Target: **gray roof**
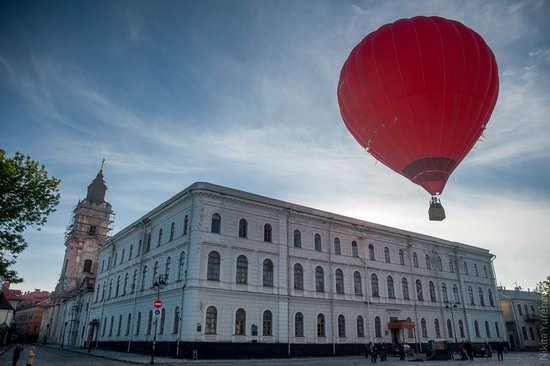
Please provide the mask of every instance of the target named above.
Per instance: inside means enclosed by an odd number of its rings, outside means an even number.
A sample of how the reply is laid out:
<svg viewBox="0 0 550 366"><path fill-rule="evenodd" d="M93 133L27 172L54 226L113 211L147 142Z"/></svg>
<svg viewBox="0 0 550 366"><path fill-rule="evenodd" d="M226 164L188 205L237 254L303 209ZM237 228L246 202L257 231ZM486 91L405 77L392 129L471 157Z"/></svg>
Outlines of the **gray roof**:
<svg viewBox="0 0 550 366"><path fill-rule="evenodd" d="M509 299L518 300L541 301L540 295L534 292L517 290L503 290L499 289L498 292L500 297Z"/></svg>

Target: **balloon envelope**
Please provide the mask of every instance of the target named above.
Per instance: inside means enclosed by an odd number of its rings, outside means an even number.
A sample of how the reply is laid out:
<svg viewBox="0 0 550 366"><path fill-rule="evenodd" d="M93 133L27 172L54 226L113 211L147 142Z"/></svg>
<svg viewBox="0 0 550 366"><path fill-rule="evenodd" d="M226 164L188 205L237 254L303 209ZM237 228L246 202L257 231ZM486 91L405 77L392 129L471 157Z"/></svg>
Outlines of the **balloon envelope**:
<svg viewBox="0 0 550 366"><path fill-rule="evenodd" d="M449 176L472 148L483 132L495 106L498 94L498 70L494 55L480 35L457 21L436 17L416 17L411 19L402 19L382 27L366 36L351 52L341 71L338 89L338 100L341 114L345 124L355 139L379 161L424 188L432 195L441 194Z"/></svg>

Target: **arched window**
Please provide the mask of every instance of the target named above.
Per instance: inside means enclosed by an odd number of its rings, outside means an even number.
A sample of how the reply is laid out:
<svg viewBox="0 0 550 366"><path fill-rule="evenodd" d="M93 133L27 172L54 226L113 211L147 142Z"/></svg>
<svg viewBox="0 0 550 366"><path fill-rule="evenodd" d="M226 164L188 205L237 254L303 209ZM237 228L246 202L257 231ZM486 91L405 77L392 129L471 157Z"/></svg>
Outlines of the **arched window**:
<svg viewBox="0 0 550 366"><path fill-rule="evenodd" d="M459 320L459 328L460 336L461 338L465 338L464 325L463 321L461 320Z"/></svg>
<svg viewBox="0 0 550 366"><path fill-rule="evenodd" d="M274 277L273 262L269 259L265 259L263 263L263 285L267 287L273 287L274 281Z"/></svg>
<svg viewBox="0 0 550 366"><path fill-rule="evenodd" d="M342 254L341 253L340 239L337 237L335 237L334 240L334 253L338 255Z"/></svg>
<svg viewBox="0 0 550 366"><path fill-rule="evenodd" d="M454 273L455 272L454 268L453 261L452 259L449 259L449 268L451 273Z"/></svg>
<svg viewBox="0 0 550 366"><path fill-rule="evenodd" d="M217 324L217 309L213 306L209 306L206 311L205 330L205 334L216 334Z"/></svg>
<svg viewBox="0 0 550 366"><path fill-rule="evenodd" d="M432 302L436 302L436 296L434 283L431 281L429 281L429 285L430 299Z"/></svg>
<svg viewBox="0 0 550 366"><path fill-rule="evenodd" d="M320 234L316 233L314 238L315 250L321 252L322 250L322 243Z"/></svg>
<svg viewBox="0 0 550 366"><path fill-rule="evenodd" d="M303 247L302 246L301 239L301 232L297 229L295 229L293 235L293 243L294 247L299 248Z"/></svg>
<svg viewBox="0 0 550 366"><path fill-rule="evenodd" d="M448 337L451 338L453 337L453 331L451 321L450 319L447 319L447 327Z"/></svg>
<svg viewBox="0 0 550 366"><path fill-rule="evenodd" d="M103 284L103 288L102 292L101 301L103 301L105 297L105 294L107 286L107 282L105 281Z"/></svg>
<svg viewBox="0 0 550 366"><path fill-rule="evenodd" d="M380 338L378 337L382 337L381 322L381 320L379 316L376 316L375 319L375 337Z"/></svg>
<svg viewBox="0 0 550 366"><path fill-rule="evenodd" d="M110 279L108 292L108 296L107 299L110 299L112 295L113 279Z"/></svg>
<svg viewBox="0 0 550 366"><path fill-rule="evenodd" d="M294 324L295 328L295 337L304 337L304 326L303 315L301 312L297 312L295 315L295 320Z"/></svg>
<svg viewBox="0 0 550 366"><path fill-rule="evenodd" d="M268 223L267 222L264 226L264 242L272 242L272 228L270 224Z"/></svg>
<svg viewBox="0 0 550 366"><path fill-rule="evenodd" d="M175 224L176 223L172 222L170 228L170 232L169 241L172 241L174 237Z"/></svg>
<svg viewBox="0 0 550 366"><path fill-rule="evenodd" d="M324 292L324 272L322 268L323 267L317 266L315 270L315 277L316 291L319 292Z"/></svg>
<svg viewBox="0 0 550 366"><path fill-rule="evenodd" d="M416 281L416 285L417 299L421 301L423 301L423 297L422 284L420 280L418 278Z"/></svg>
<svg viewBox="0 0 550 366"><path fill-rule="evenodd" d="M96 303L99 299L99 294L101 291L101 285L102 284L98 283L96 294L96 298L95 301Z"/></svg>
<svg viewBox="0 0 550 366"><path fill-rule="evenodd" d="M481 287L479 287L478 289L478 293L481 307L482 306L485 306L484 296L483 291Z"/></svg>
<svg viewBox="0 0 550 366"><path fill-rule="evenodd" d="M413 263L414 267L419 267L418 262L418 258L416 253L414 251L413 253Z"/></svg>
<svg viewBox="0 0 550 366"><path fill-rule="evenodd" d="M369 244L368 248L369 254L369 259L374 261L375 260L375 256L374 247L372 244Z"/></svg>
<svg viewBox="0 0 550 366"><path fill-rule="evenodd" d="M121 335L122 321L122 319L123 317L121 313L119 316L117 331L117 334L115 335L119 336Z"/></svg>
<svg viewBox="0 0 550 366"><path fill-rule="evenodd" d="M88 259L87 258L84 262L83 268L83 272L85 273L89 273L91 272L92 264L92 260Z"/></svg>
<svg viewBox="0 0 550 366"><path fill-rule="evenodd" d="M132 257L133 251L133 245L130 245L128 257L128 259L129 261Z"/></svg>
<svg viewBox="0 0 550 366"><path fill-rule="evenodd" d="M426 255L425 257L426 267L427 269L431 269L431 260L429 255Z"/></svg>
<svg viewBox="0 0 550 366"><path fill-rule="evenodd" d="M407 328L407 338L412 338L414 337L414 333L413 328ZM407 320L412 323L412 321L410 317L408 317Z"/></svg>
<svg viewBox="0 0 550 366"><path fill-rule="evenodd" d="M441 334L439 320L437 319L434 320L434 325L436 336L436 338L441 338Z"/></svg>
<svg viewBox="0 0 550 366"><path fill-rule="evenodd" d="M463 262L463 266L464 272L465 275L469 275L468 270L468 266L467 262Z"/></svg>
<svg viewBox="0 0 550 366"><path fill-rule="evenodd" d="M164 277L165 282L167 282L169 281L169 277L171 266L171 257L168 257L165 264L165 279Z"/></svg>
<svg viewBox="0 0 550 366"><path fill-rule="evenodd" d="M184 276L185 270L184 272L186 256L185 250L180 253L179 261L178 272L178 280L182 280Z"/></svg>
<svg viewBox="0 0 550 366"><path fill-rule="evenodd" d="M113 269L117 264L118 253L115 253L113 264Z"/></svg>
<svg viewBox="0 0 550 366"><path fill-rule="evenodd" d="M454 300L456 303L460 303L460 298L458 288L456 284L454 284L453 287L453 292Z"/></svg>
<svg viewBox="0 0 550 366"><path fill-rule="evenodd" d="M498 338L502 337L500 335L500 331L498 322L495 321L495 324L496 334Z"/></svg>
<svg viewBox="0 0 550 366"><path fill-rule="evenodd" d="M487 321L485 321L485 327L487 338L491 338L490 328L489 326L489 322ZM534 338L533 336L532 338Z"/></svg>
<svg viewBox="0 0 550 366"><path fill-rule="evenodd" d="M150 335L151 333L153 317L153 312L151 309L148 314L148 320L147 324L146 335Z"/></svg>
<svg viewBox="0 0 550 366"><path fill-rule="evenodd" d="M159 230L158 237L157 247L161 245L163 232L163 229L162 228Z"/></svg>
<svg viewBox="0 0 550 366"><path fill-rule="evenodd" d="M391 262L389 249L390 248L386 247L384 249L384 255L385 261L386 263L390 263Z"/></svg>
<svg viewBox="0 0 550 366"><path fill-rule="evenodd" d="M335 279L336 289L336 293L340 294L344 294L344 279L343 272L339 269L338 268L335 272Z"/></svg>
<svg viewBox="0 0 550 366"><path fill-rule="evenodd" d="M487 279L488 278L488 274L487 267L484 265L483 267L484 275Z"/></svg>
<svg viewBox="0 0 550 366"><path fill-rule="evenodd" d="M409 294L408 282L406 278L404 276L401 281L402 287L402 291L403 299L410 299Z"/></svg>
<svg viewBox="0 0 550 366"><path fill-rule="evenodd" d="M158 279L158 272L159 274L158 265L158 261L155 261L154 267L153 270L152 282L151 286L153 286L156 280L157 281Z"/></svg>
<svg viewBox="0 0 550 366"><path fill-rule="evenodd" d="M138 312L136 322L136 326L135 335L139 335L140 334L141 320L141 312Z"/></svg>
<svg viewBox="0 0 550 366"><path fill-rule="evenodd" d="M219 214L214 214L212 217L212 221L211 232L218 233L220 233L220 230L221 218ZM184 219L183 228L183 235L187 234L189 230L189 217L187 214ZM214 230L215 222L216 220L217 230Z"/></svg>
<svg viewBox="0 0 550 366"><path fill-rule="evenodd" d="M480 337L480 334L479 325L477 320L474 321L474 325L475 333L476 337Z"/></svg>
<svg viewBox="0 0 550 366"><path fill-rule="evenodd" d="M240 238L247 238L247 222L243 217L239 222L239 232L238 234Z"/></svg>
<svg viewBox="0 0 550 366"><path fill-rule="evenodd" d="M422 337L424 338L428 338L427 326L426 321L423 317L421 320L421 327Z"/></svg>
<svg viewBox="0 0 550 366"><path fill-rule="evenodd" d="M354 241L353 240L351 244L352 252L352 257L359 257L358 251L358 247L356 242Z"/></svg>
<svg viewBox="0 0 550 366"><path fill-rule="evenodd" d="M403 250L400 249L399 252L399 260L401 265L404 265L405 264L404 259L404 255Z"/></svg>
<svg viewBox="0 0 550 366"><path fill-rule="evenodd" d="M317 336L320 337L325 337L325 318L323 314L318 314L317 319Z"/></svg>
<svg viewBox="0 0 550 366"><path fill-rule="evenodd" d="M263 314L263 333L262 331L263 336L272 336L272 312L268 310L265 310Z"/></svg>
<svg viewBox="0 0 550 366"><path fill-rule="evenodd" d="M447 288L445 283L442 283L442 294L444 303L448 303L449 301L448 295Z"/></svg>
<svg viewBox="0 0 550 366"><path fill-rule="evenodd" d="M394 282L392 277L391 276L387 276L387 289L388 297L391 298L395 298Z"/></svg>
<svg viewBox="0 0 550 366"><path fill-rule="evenodd" d="M120 283L120 276L118 276L117 279L115 290L115 298L118 297L119 293Z"/></svg>
<svg viewBox="0 0 550 366"><path fill-rule="evenodd" d="M241 284L246 284L247 282L248 266L248 262L246 256L242 255L241 255L237 257L236 274L236 283Z"/></svg>
<svg viewBox="0 0 550 366"><path fill-rule="evenodd" d="M357 324L357 337L361 338L365 336L364 333L364 321L362 316L360 314L357 318L356 322Z"/></svg>
<svg viewBox="0 0 550 366"><path fill-rule="evenodd" d="M177 305L174 311L174 315L173 330L172 334L177 334L179 329L180 317L180 311L178 306Z"/></svg>
<svg viewBox="0 0 550 366"><path fill-rule="evenodd" d="M235 335L245 335L246 333L246 313L244 309L240 308L236 311L235 322Z"/></svg>
<svg viewBox="0 0 550 366"><path fill-rule="evenodd" d="M372 296L375 297L379 297L379 291L378 280L377 275L373 273L372 275L371 273L371 286Z"/></svg>
<svg viewBox="0 0 550 366"><path fill-rule="evenodd" d="M210 280L215 281L219 281L220 279L220 265L221 261L219 253L215 251L211 251L208 256L207 275L207 279Z"/></svg>
<svg viewBox="0 0 550 366"><path fill-rule="evenodd" d="M138 272L137 269L135 269L133 274L131 287L129 292L133 294L136 289L136 285Z"/></svg>
<svg viewBox="0 0 550 366"><path fill-rule="evenodd" d="M354 273L354 294L357 295L362 295L362 281L361 274L357 271L355 272Z"/></svg>
<svg viewBox="0 0 550 366"><path fill-rule="evenodd" d="M439 271L443 271L443 269L441 257L438 256L436 262L437 260L437 267Z"/></svg>
<svg viewBox="0 0 550 366"><path fill-rule="evenodd" d="M345 320L345 318L341 313L338 317L337 324L338 322L338 337L346 337Z"/></svg>
<svg viewBox="0 0 550 366"><path fill-rule="evenodd" d="M491 290L492 289L488 289L488 293L489 303L491 307L494 307L495 306L493 294Z"/></svg>
<svg viewBox="0 0 550 366"><path fill-rule="evenodd" d="M162 308L161 313L160 319L159 334L164 334L164 328L165 324L166 314L165 308Z"/></svg>
<svg viewBox="0 0 550 366"><path fill-rule="evenodd" d="M303 284L304 280L303 273L303 268L301 264L297 263L294 266L294 288L299 290L303 290L304 286Z"/></svg>
<svg viewBox="0 0 550 366"><path fill-rule="evenodd" d="M122 296L126 295L127 287L129 278L129 274L127 273L126 273L124 279L123 287L122 292Z"/></svg>
<svg viewBox="0 0 550 366"><path fill-rule="evenodd" d="M211 232L220 234L221 228L221 216L218 214L216 213L212 215L211 224Z"/></svg>
<svg viewBox="0 0 550 366"><path fill-rule="evenodd" d="M152 238L152 234L150 232L147 237L147 241L146 248L145 252L149 252L150 250Z"/></svg>
<svg viewBox="0 0 550 366"><path fill-rule="evenodd" d="M471 286L468 286L468 294L470 305L475 305L473 290L472 290Z"/></svg>
<svg viewBox="0 0 550 366"><path fill-rule="evenodd" d="M477 269L477 264L474 264L474 272L475 276L479 276L478 267Z"/></svg>

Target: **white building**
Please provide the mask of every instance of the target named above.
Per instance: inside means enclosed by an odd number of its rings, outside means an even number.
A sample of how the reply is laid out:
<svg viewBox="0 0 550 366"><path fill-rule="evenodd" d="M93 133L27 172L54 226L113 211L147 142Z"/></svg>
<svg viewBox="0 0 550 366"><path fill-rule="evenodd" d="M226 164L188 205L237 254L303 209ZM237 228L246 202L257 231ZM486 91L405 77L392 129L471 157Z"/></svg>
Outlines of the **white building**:
<svg viewBox="0 0 550 366"><path fill-rule="evenodd" d="M494 256L484 249L375 224L207 183L195 183L173 197L112 237L101 247L95 289L88 319L99 321L99 328L94 339L101 348L150 353L155 327L153 303L159 291L163 304L156 334L158 354L189 358L254 357L357 354L363 351L365 342L391 342L425 343L428 339L443 338L480 342L505 340L506 330L498 297L492 260ZM152 287L161 275L168 284L162 289ZM82 329L82 346L89 331ZM416 329L400 329L414 323Z"/></svg>

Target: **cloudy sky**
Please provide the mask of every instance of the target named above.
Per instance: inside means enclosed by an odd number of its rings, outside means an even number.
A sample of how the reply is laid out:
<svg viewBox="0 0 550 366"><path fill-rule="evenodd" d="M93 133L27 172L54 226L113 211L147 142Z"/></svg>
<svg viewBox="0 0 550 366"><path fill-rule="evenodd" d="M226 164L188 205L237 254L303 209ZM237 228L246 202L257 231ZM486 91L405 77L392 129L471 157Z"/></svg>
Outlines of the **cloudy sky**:
<svg viewBox="0 0 550 366"><path fill-rule="evenodd" d="M51 174L61 179L62 201L41 232L28 230L29 246L15 267L27 282L16 286L25 290L54 288L62 266L64 233L72 209L98 171L102 157L106 157L105 176L109 188L108 199L116 212L115 233L195 181L206 181L378 223L482 247L494 252L498 282L510 288L516 283L531 288L550 273L550 122L550 1L507 1L211 1L145 2L131 1L3 1L0 6L0 145L10 155L19 150L44 163ZM450 178L442 199L448 215L444 222L427 221L428 193L374 160L351 138L340 117L336 94L340 69L354 45L383 24L418 15L436 15L458 20L477 31L491 47L499 64L500 95L483 141L479 142Z"/></svg>

